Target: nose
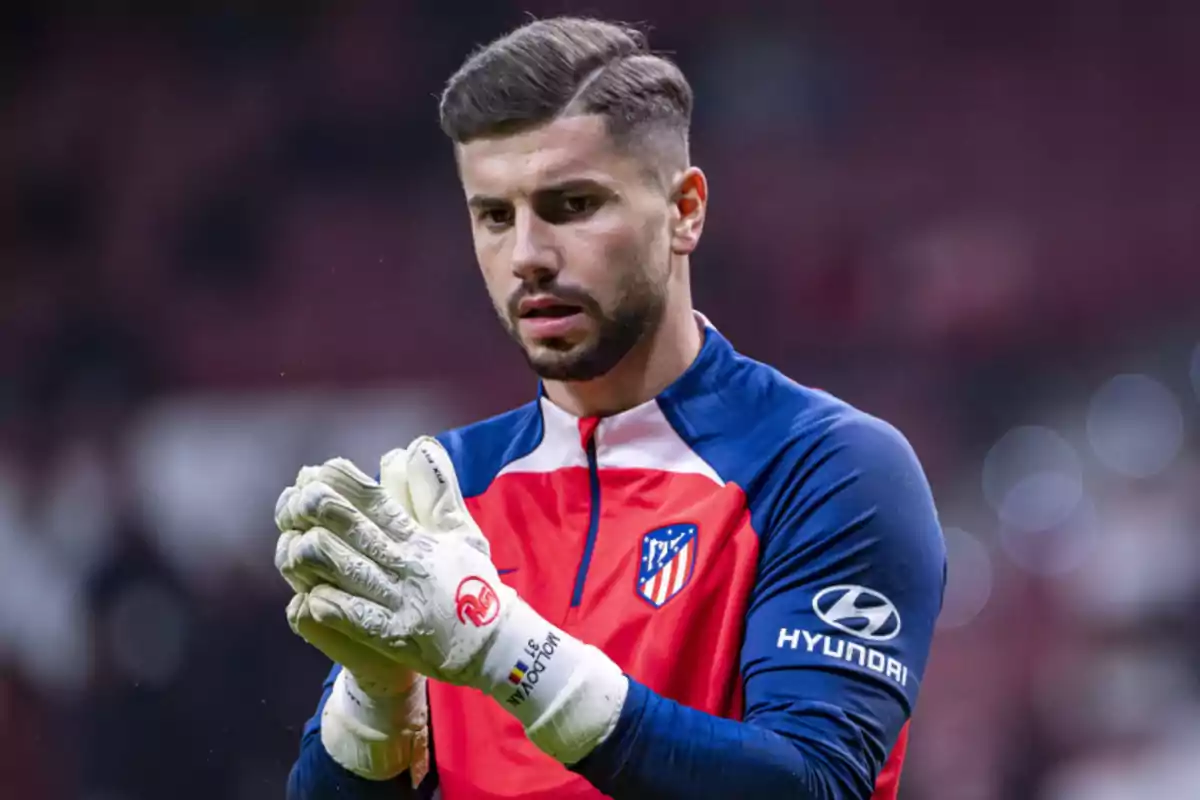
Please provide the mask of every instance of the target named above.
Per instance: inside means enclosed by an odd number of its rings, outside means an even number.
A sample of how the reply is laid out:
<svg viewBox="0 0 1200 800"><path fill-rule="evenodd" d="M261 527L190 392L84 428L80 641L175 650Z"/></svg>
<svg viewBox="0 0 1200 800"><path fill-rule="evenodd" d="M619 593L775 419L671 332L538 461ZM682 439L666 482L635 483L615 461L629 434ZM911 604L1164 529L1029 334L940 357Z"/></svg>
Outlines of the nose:
<svg viewBox="0 0 1200 800"><path fill-rule="evenodd" d="M511 256L513 274L524 282L530 284L540 283L556 275L561 268L560 255L556 246L554 234L554 226L541 219L527 209L519 209L515 217L512 233L514 238Z"/></svg>

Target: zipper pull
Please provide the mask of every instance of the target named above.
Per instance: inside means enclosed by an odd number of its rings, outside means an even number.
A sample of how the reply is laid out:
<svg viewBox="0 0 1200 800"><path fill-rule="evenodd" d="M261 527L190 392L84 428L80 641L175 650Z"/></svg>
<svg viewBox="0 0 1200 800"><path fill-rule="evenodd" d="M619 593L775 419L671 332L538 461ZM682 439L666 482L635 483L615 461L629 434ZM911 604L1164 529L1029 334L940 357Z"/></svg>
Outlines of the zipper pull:
<svg viewBox="0 0 1200 800"><path fill-rule="evenodd" d="M601 417L585 417L578 420L578 427L580 435L580 443L583 450L587 451L590 446L594 446L594 439L595 433L601 420Z"/></svg>

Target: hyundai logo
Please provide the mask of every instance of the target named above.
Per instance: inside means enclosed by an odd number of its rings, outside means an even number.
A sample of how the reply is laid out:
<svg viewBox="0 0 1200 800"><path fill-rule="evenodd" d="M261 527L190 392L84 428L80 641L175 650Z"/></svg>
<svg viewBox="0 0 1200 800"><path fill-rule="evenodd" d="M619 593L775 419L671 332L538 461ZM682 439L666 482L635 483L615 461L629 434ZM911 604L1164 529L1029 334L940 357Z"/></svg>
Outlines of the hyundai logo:
<svg viewBox="0 0 1200 800"><path fill-rule="evenodd" d="M901 630L900 614L890 600L879 592L858 585L838 585L821 590L813 599L813 608L819 618L832 627L860 638L872 641L886 641L895 638Z"/></svg>

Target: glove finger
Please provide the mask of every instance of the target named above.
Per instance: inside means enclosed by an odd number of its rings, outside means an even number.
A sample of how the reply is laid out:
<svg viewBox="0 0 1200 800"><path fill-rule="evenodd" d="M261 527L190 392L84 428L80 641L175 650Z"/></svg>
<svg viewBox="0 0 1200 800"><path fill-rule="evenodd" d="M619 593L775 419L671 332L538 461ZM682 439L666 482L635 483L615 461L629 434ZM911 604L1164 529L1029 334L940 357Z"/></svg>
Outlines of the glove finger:
<svg viewBox="0 0 1200 800"><path fill-rule="evenodd" d="M303 533L294 529L281 534L277 541L275 556L275 564L276 568L295 593L305 593L320 581L316 575L305 569L298 568L292 564L289 558L293 544Z"/></svg>
<svg viewBox="0 0 1200 800"><path fill-rule="evenodd" d="M289 625L294 632L338 664L355 666L364 659L364 655L368 658L377 658L378 654L363 644L352 640L340 632L318 622L314 619L307 594L298 594L290 601L287 612Z"/></svg>
<svg viewBox="0 0 1200 800"><path fill-rule="evenodd" d="M412 505L407 478L407 469L408 453L405 448L396 448L385 454L381 459L380 463L379 482L387 496L399 503L412 516Z"/></svg>
<svg viewBox="0 0 1200 800"><path fill-rule="evenodd" d="M374 523L390 537L396 540L404 540L417 527L402 497L394 497L379 483L369 477L348 460L335 457L321 466L319 476L321 481L330 487Z"/></svg>
<svg viewBox="0 0 1200 800"><path fill-rule="evenodd" d="M366 520L365 516L345 497L323 481L315 481L298 490L289 500L289 513L298 520L302 520L311 526L324 527L339 534L357 524Z"/></svg>
<svg viewBox="0 0 1200 800"><path fill-rule="evenodd" d="M286 617L291 630L298 635L301 635L299 625L300 620L302 616L307 614L307 597L306 593L297 593L291 598L286 609Z"/></svg>
<svg viewBox="0 0 1200 800"><path fill-rule="evenodd" d="M391 608L398 608L401 604L401 596L396 580L377 564L351 548L328 530L321 528L313 528L292 541L286 561L286 568L301 575L317 576L318 582L331 584L345 591Z"/></svg>
<svg viewBox="0 0 1200 800"><path fill-rule="evenodd" d="M398 614L372 601L349 594L333 586L319 585L308 594L307 606L314 621L343 635L354 642L361 644L388 658L414 667L419 663L417 649L409 637L413 626L409 623L408 614Z"/></svg>
<svg viewBox="0 0 1200 800"><path fill-rule="evenodd" d="M296 515L318 527L333 531L351 546L384 566L395 567L397 558L397 543L404 540L416 530L415 525L397 527L395 536L389 535L333 488L323 481L316 481L305 487L293 502Z"/></svg>
<svg viewBox="0 0 1200 800"><path fill-rule="evenodd" d="M405 690L411 683L410 677L406 686L403 673L399 672L397 659L379 652L366 643L354 639L314 619L308 603L308 595L295 595L288 607L288 621L292 631L320 651L331 660L352 672L359 684L380 694Z"/></svg>
<svg viewBox="0 0 1200 800"><path fill-rule="evenodd" d="M374 504L382 493L382 488L379 483L360 469L350 460L341 457L328 460L318 468L316 480L327 484L358 508L362 509Z"/></svg>
<svg viewBox="0 0 1200 800"><path fill-rule="evenodd" d="M365 644L355 642L332 628L314 621L311 614L307 613L298 620L294 632L333 661L344 666L349 665L353 672L355 667L362 671L362 661L385 658Z"/></svg>
<svg viewBox="0 0 1200 800"><path fill-rule="evenodd" d="M295 485L285 488L276 501L274 513L274 519L278 530L282 533L297 528L296 520L292 511L292 502L299 491Z"/></svg>
<svg viewBox="0 0 1200 800"><path fill-rule="evenodd" d="M299 534L299 531L289 530L284 530L277 539L275 554L274 563L277 570L282 571L287 564L287 559L291 543Z"/></svg>
<svg viewBox="0 0 1200 800"><path fill-rule="evenodd" d="M468 510L449 454L437 440L431 437L420 437L410 445L407 468L409 489L417 522L428 530L469 534L473 546L490 556L490 549Z"/></svg>
<svg viewBox="0 0 1200 800"><path fill-rule="evenodd" d="M331 531L351 547L387 569L402 570L404 559L396 538L408 538L415 529L415 525L406 528L398 528L398 536L394 538L388 535L364 514L330 486L322 482L313 482L304 487L294 504L298 516L315 525Z"/></svg>
<svg viewBox="0 0 1200 800"><path fill-rule="evenodd" d="M318 478L320 468L316 466L303 466L298 473L294 484L298 488L302 488L309 483Z"/></svg>
<svg viewBox="0 0 1200 800"><path fill-rule="evenodd" d="M319 467L305 466L300 469L293 485L285 488L277 500L275 507L275 520L278 530L282 532L295 529L303 530L310 526L304 520L299 518L296 512L296 503L302 489L316 479L319 474Z"/></svg>

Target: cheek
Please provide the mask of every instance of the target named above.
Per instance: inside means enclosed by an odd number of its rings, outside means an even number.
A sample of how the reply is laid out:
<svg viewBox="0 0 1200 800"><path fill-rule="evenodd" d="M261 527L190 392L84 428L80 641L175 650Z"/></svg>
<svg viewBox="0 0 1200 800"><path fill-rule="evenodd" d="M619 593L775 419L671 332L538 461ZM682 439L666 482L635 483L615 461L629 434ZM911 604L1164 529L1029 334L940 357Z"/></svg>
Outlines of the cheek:
<svg viewBox="0 0 1200 800"><path fill-rule="evenodd" d="M578 238L564 254L567 267L559 278L562 283L576 286L585 291L605 310L609 310L619 293L618 288L628 267L625 247L611 238L590 236Z"/></svg>
<svg viewBox="0 0 1200 800"><path fill-rule="evenodd" d="M610 273L620 281L613 281L623 286L644 282L661 272L664 265L662 253L667 252L659 246L659 231L652 225L627 227L621 236L614 237L608 242L606 250L606 260L610 266Z"/></svg>
<svg viewBox="0 0 1200 800"><path fill-rule="evenodd" d="M651 228L636 224L627 219L621 218L603 221L582 231L580 236L572 243L572 262L579 266L578 275L596 288L607 287L606 295L611 296L617 287L626 282L630 276L638 273L650 266L644 262L653 255L649 252L652 243Z"/></svg>

